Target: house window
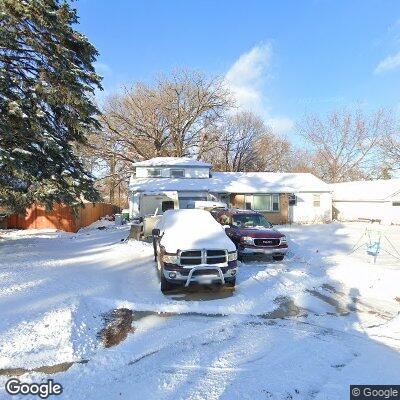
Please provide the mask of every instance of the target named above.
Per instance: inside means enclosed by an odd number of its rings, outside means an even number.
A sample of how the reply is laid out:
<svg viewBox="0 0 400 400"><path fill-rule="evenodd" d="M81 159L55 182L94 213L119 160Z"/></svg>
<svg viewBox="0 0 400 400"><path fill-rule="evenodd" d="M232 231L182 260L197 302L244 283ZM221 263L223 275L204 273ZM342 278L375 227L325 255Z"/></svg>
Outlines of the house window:
<svg viewBox="0 0 400 400"><path fill-rule="evenodd" d="M400 206L400 201L394 201L393 203L392 201L392 206Z"/></svg>
<svg viewBox="0 0 400 400"><path fill-rule="evenodd" d="M272 200L270 195L254 195L253 198L253 206L255 210L264 211L271 211L272 207Z"/></svg>
<svg viewBox="0 0 400 400"><path fill-rule="evenodd" d="M246 195L245 198L245 207L243 207L247 210L251 210L252 208L252 204L253 200L251 195Z"/></svg>
<svg viewBox="0 0 400 400"><path fill-rule="evenodd" d="M161 171L160 169L150 168L148 169L147 170L147 176L150 177L157 177L161 176Z"/></svg>
<svg viewBox="0 0 400 400"><path fill-rule="evenodd" d="M163 213L168 210L172 209L173 211L174 207L174 201L167 200L169 201L163 201L162 204L162 211Z"/></svg>
<svg viewBox="0 0 400 400"><path fill-rule="evenodd" d="M313 197L313 203L314 207L320 207L320 195L318 194L314 194Z"/></svg>
<svg viewBox="0 0 400 400"><path fill-rule="evenodd" d="M279 194L268 194L264 195L245 195L245 209L253 209L259 211L274 212L278 212L280 209L279 198Z"/></svg>
<svg viewBox="0 0 400 400"><path fill-rule="evenodd" d="M279 210L279 194L273 194L272 197L272 211L278 212Z"/></svg>
<svg viewBox="0 0 400 400"><path fill-rule="evenodd" d="M185 176L185 170L183 169L171 169L170 172L170 176L173 178L184 178Z"/></svg>

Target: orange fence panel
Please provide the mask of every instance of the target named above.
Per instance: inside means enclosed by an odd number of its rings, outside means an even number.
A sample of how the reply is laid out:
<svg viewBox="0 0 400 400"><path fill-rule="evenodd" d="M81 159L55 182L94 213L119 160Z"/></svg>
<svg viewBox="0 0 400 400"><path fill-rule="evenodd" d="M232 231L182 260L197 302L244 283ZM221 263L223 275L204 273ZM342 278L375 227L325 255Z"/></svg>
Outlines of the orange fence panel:
<svg viewBox="0 0 400 400"><path fill-rule="evenodd" d="M45 207L40 205L34 205L26 210L26 215L20 215L16 214L10 215L7 219L7 228L22 229L57 229L69 232L76 232L81 228L89 225L107 215L112 215L120 209L108 203L85 203L83 207L79 209L77 215L74 215L71 209L68 205L56 204L50 212L46 211Z"/></svg>

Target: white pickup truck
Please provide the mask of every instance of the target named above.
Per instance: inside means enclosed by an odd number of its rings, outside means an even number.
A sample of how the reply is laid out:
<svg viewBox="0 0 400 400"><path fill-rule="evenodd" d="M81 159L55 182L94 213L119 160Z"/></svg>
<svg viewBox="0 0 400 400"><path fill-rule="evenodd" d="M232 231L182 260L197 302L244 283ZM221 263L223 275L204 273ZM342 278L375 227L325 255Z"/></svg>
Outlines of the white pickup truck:
<svg viewBox="0 0 400 400"><path fill-rule="evenodd" d="M167 210L153 228L153 236L154 254L160 276L161 286L161 291L166 292L180 285L186 287L193 283L206 284L219 283L235 287L237 271L237 255L236 246L227 236L224 229L212 216L208 211L195 209L184 209L182 210Z"/></svg>

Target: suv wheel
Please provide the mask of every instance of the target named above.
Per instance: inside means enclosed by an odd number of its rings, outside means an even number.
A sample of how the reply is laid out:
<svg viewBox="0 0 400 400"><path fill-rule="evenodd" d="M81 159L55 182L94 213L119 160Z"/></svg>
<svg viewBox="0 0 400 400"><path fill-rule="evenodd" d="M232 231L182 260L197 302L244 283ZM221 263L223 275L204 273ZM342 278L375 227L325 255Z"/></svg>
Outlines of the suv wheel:
<svg viewBox="0 0 400 400"><path fill-rule="evenodd" d="M273 256L273 259L276 261L282 261L284 259L284 255L275 255L277 256Z"/></svg>

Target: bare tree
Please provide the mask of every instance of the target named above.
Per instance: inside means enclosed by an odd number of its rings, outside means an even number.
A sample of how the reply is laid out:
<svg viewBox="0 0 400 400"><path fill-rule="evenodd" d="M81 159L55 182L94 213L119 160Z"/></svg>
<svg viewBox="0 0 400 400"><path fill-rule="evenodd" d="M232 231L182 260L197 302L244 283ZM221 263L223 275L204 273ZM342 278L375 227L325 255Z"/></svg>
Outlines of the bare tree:
<svg viewBox="0 0 400 400"><path fill-rule="evenodd" d="M95 185L103 200L122 207L127 206L127 184L130 174L126 171L131 171L130 162L117 157L115 153L115 146L119 145L115 143L103 132L103 134L89 134L87 144L75 147L75 152L87 170L97 177ZM111 147L112 151L109 150Z"/></svg>
<svg viewBox="0 0 400 400"><path fill-rule="evenodd" d="M195 154L199 155L199 148L201 153L207 152L212 147L215 137L208 135L211 129L223 116L228 107L232 104L229 97L229 93L220 79L214 78L210 79L199 73L180 71L169 77L161 77L158 81L157 88L160 98L160 109L170 142L171 150L174 156L180 157Z"/></svg>
<svg viewBox="0 0 400 400"><path fill-rule="evenodd" d="M311 173L315 174L314 156L312 152L304 149L292 149L290 153L290 163L288 167L287 172L300 173Z"/></svg>
<svg viewBox="0 0 400 400"><path fill-rule="evenodd" d="M223 114L230 104L228 93L224 88L220 80L214 78L209 79L199 73L179 71L168 77L164 76L158 78L154 87L140 82L131 89L125 89L125 93L112 97L107 103L102 117L102 121L105 140L110 144L114 144L109 148L118 158L128 161L134 161L159 156L178 156L197 155L199 150L206 151L211 144L207 135L210 128Z"/></svg>
<svg viewBox="0 0 400 400"><path fill-rule="evenodd" d="M216 128L210 135L212 138L213 148L204 154L204 158L212 163L215 170L224 171L248 171L253 170L256 160L256 155L254 146L256 142L265 132L266 128L262 120L257 116L249 112L239 112L226 118L225 122Z"/></svg>
<svg viewBox="0 0 400 400"><path fill-rule="evenodd" d="M380 142L392 125L390 114L382 110L368 116L357 110L353 112L345 111L334 111L325 119L314 116L308 117L300 127L300 131L306 142L307 146L311 147L314 152L313 161L316 175L328 182L337 182L356 179L364 179L370 177L374 168L379 162L378 151Z"/></svg>
<svg viewBox="0 0 400 400"><path fill-rule="evenodd" d="M390 178L392 172L398 171L400 168L400 130L399 121L394 121L391 127L389 128L384 136L380 146L382 153L382 159L384 160L384 164L381 170L381 178L385 179Z"/></svg>
<svg viewBox="0 0 400 400"><path fill-rule="evenodd" d="M272 131L267 131L255 142L255 154L256 156L255 171L263 171L278 172L289 171L294 167L293 152L294 152L293 147L290 141L284 137L281 137L273 134Z"/></svg>
<svg viewBox="0 0 400 400"><path fill-rule="evenodd" d="M225 123L220 126L214 134L217 140L212 151L206 155L206 159L212 163L215 170L226 171L289 171L296 167L293 156L294 150L292 145L288 139L273 134L272 130L266 125L261 118L250 112L239 112L226 119Z"/></svg>
<svg viewBox="0 0 400 400"><path fill-rule="evenodd" d="M125 88L124 93L112 96L106 101L100 120L102 127L101 131L89 139L87 147L81 155L86 157L86 163L94 163L99 177L97 185L110 202L115 202L116 191L125 190L126 182L132 172L132 162L159 156L193 156L199 158L211 149L217 139L212 128L222 118L225 111L231 104L229 94L219 79L206 77L198 72L177 71L168 76L158 77L154 85L138 83L129 89Z"/></svg>
<svg viewBox="0 0 400 400"><path fill-rule="evenodd" d="M161 111L161 106L159 96L155 89L143 84L138 83L131 89L126 88L123 94L114 96L108 99L104 107L103 114L101 120L103 128L101 134L103 142L109 145L104 150L115 155L118 159L133 162L142 159L146 159L157 156L168 155L169 150L170 139L168 135L167 125Z"/></svg>

